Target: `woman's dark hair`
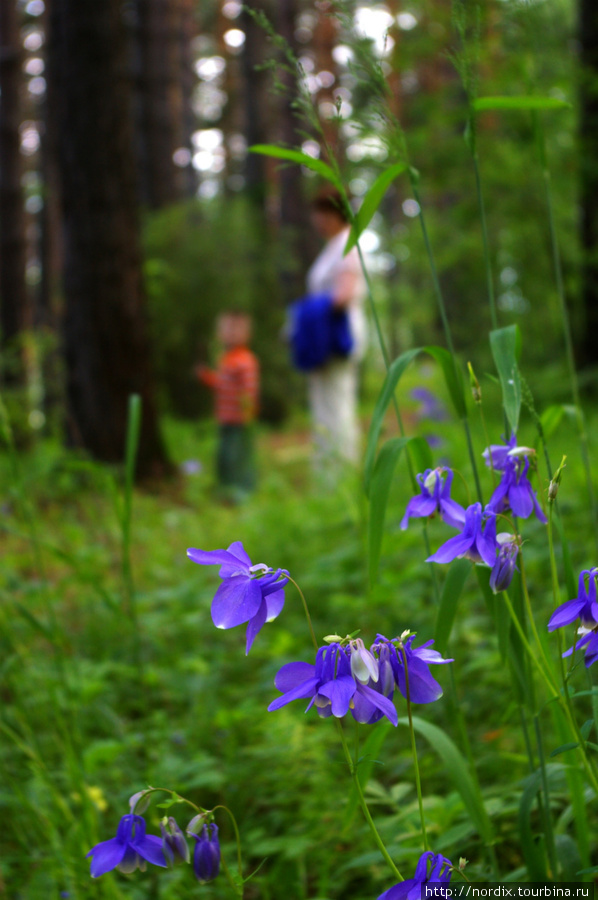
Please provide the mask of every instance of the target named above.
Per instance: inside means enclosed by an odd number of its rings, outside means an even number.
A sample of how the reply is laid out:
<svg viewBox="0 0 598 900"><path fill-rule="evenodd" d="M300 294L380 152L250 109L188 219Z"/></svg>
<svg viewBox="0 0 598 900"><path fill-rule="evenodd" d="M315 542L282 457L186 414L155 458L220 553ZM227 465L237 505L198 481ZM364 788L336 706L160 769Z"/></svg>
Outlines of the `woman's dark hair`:
<svg viewBox="0 0 598 900"><path fill-rule="evenodd" d="M349 221L344 200L341 195L337 190L329 188L322 188L314 197L311 202L311 208L316 211L336 214L344 223Z"/></svg>

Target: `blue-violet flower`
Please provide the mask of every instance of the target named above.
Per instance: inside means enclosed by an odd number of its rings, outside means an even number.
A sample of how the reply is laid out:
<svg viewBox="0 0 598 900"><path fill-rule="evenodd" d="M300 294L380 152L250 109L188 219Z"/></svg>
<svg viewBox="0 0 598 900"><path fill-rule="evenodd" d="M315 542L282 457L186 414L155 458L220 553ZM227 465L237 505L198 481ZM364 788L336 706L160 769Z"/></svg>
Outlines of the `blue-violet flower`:
<svg viewBox="0 0 598 900"><path fill-rule="evenodd" d="M440 854L436 855L429 851L421 855L417 864L414 877L397 884L379 896L377 900L420 900L424 895L422 889L425 885L437 883L446 884L450 882L453 867L451 861ZM445 896L445 892L439 889L438 894Z"/></svg>
<svg viewBox="0 0 598 900"><path fill-rule="evenodd" d="M349 652L337 642L318 648L315 665L302 662L288 663L279 670L275 678L275 686L282 692L282 696L276 699L269 705L268 710L273 711L297 699L310 699L306 712L315 705L320 716L325 717L332 715L338 718L343 717L350 709L354 712L360 697L369 700L371 707L380 710L396 727L398 719L396 709L389 699L360 680L364 675L361 668L371 665L360 652L360 659L355 667L359 677L353 676ZM359 717L357 721L367 721Z"/></svg>
<svg viewBox="0 0 598 900"><path fill-rule="evenodd" d="M482 514L482 505L478 502L469 506L465 512L465 519L461 534L451 538L442 545L434 554L427 558L426 562L448 563L457 558L466 557L475 562L483 562L493 568L495 562L497 549L496 536L496 518L495 513L487 508Z"/></svg>
<svg viewBox="0 0 598 900"><path fill-rule="evenodd" d="M214 822L209 825L205 823L200 834L191 833L196 841L193 860L193 868L198 881L203 884L215 879L219 873L221 853L218 836L218 827Z"/></svg>
<svg viewBox="0 0 598 900"><path fill-rule="evenodd" d="M519 543L517 537L507 533L501 533L497 535L497 543L499 547L498 555L491 571L489 584L491 589L495 594L505 590L509 587L516 569L516 560L519 550Z"/></svg>
<svg viewBox="0 0 598 900"><path fill-rule="evenodd" d="M548 625L548 630L552 631L570 624L578 617L581 621L582 626L595 625L598 620L597 585L596 580L598 576L598 567L581 571L578 582L578 593L577 597L560 605L551 616ZM588 579L588 587L586 590L586 575Z"/></svg>
<svg viewBox="0 0 598 900"><path fill-rule="evenodd" d="M405 514L401 522L401 529L405 531L410 517L428 517L439 511L444 522L453 527L462 528L465 520L465 510L455 501L451 499L450 493L453 477L453 473L449 468L442 467L434 469L428 469L422 474L418 474L416 478L421 488L421 493L409 501ZM443 483L443 475L446 471L446 479Z"/></svg>
<svg viewBox="0 0 598 900"><path fill-rule="evenodd" d="M160 823L160 828L162 835L162 845L165 857L169 865L174 865L175 859L180 859L189 864L190 859L189 848L183 832L173 817L165 817Z"/></svg>
<svg viewBox="0 0 598 900"><path fill-rule="evenodd" d="M487 508L499 513L509 506L515 516L522 518L528 518L534 511L539 521L545 524L547 519L539 503L535 492L527 476L530 464L528 457L514 457L508 456L501 480L491 496Z"/></svg>
<svg viewBox="0 0 598 900"><path fill-rule="evenodd" d="M125 873L133 872L138 867L144 872L147 862L165 868L167 864L164 855L161 840L157 837L146 834L146 824L144 818L138 815L128 814L121 818L115 837L94 846L85 857L92 857L91 866L91 877L96 878L115 868Z"/></svg>
<svg viewBox="0 0 598 900"><path fill-rule="evenodd" d="M201 565L221 565L219 573L222 581L213 599L211 611L213 621L217 628L228 629L247 622L246 643L246 653L249 653L254 640L264 624L276 618L282 610L285 601L284 588L288 582L286 570L279 569L275 570L263 564L253 565L241 542L236 540L225 550L205 551L191 547L186 553L192 561Z"/></svg>

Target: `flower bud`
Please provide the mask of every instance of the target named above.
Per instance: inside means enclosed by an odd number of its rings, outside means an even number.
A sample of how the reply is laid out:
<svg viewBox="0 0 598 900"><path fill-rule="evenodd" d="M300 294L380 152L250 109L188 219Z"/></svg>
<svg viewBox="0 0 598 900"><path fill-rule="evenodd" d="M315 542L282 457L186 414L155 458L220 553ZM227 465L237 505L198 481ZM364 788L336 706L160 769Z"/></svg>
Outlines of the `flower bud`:
<svg viewBox="0 0 598 900"><path fill-rule="evenodd" d="M150 797L152 789L145 789L136 793L129 798L129 805L131 814L141 815L146 811L150 804Z"/></svg>
<svg viewBox="0 0 598 900"><path fill-rule="evenodd" d="M365 685L371 680L377 683L379 676L379 671L378 662L370 651L365 648L363 640L358 639L350 643L351 655L350 661L351 665L351 673L354 679Z"/></svg>
<svg viewBox="0 0 598 900"><path fill-rule="evenodd" d="M215 879L219 873L220 863L220 847L218 837L218 826L212 822L209 826L204 824L200 835L192 834L196 841L194 853L193 864L194 873L201 884L204 884Z"/></svg>
<svg viewBox="0 0 598 900"><path fill-rule="evenodd" d="M556 472L554 473L548 489L548 501L552 503L556 498L562 476L563 470L566 466L565 461L567 456L563 456L560 464Z"/></svg>
<svg viewBox="0 0 598 900"><path fill-rule="evenodd" d="M189 848L182 831L173 817L164 817L160 823L160 828L162 835L162 846L165 858L170 865L174 865L174 861L178 858L189 864L190 858Z"/></svg>
<svg viewBox="0 0 598 900"><path fill-rule="evenodd" d="M482 399L482 394L481 387L470 362L469 361L467 365L468 369L470 378L470 386L474 402L481 405Z"/></svg>

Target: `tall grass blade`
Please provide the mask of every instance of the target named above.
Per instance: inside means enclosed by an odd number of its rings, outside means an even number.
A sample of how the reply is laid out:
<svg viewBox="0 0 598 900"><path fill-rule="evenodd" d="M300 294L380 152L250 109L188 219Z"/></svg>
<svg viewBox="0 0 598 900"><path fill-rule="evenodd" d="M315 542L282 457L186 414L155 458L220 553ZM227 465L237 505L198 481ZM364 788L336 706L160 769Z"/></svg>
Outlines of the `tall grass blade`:
<svg viewBox="0 0 598 900"><path fill-rule="evenodd" d="M450 566L443 588L434 631L435 649L444 655L447 648L455 618L459 599L472 568L472 562L466 559L457 559Z"/></svg>
<svg viewBox="0 0 598 900"><path fill-rule="evenodd" d="M374 215L391 183L401 174L407 170L407 163L400 162L383 171L376 179L364 197L360 208L355 217L344 252L345 256L355 245Z"/></svg>
<svg viewBox="0 0 598 900"><path fill-rule="evenodd" d="M517 431L521 406L522 392L517 360L519 344L519 328L515 325L490 332L490 343L493 356L499 375L501 386L505 413L510 426L513 432Z"/></svg>
<svg viewBox="0 0 598 900"><path fill-rule="evenodd" d="M268 144L258 144L250 147L249 151L255 153L268 156L302 165L318 174L333 184L344 197L345 193L344 187L331 167L324 162L300 151Z"/></svg>

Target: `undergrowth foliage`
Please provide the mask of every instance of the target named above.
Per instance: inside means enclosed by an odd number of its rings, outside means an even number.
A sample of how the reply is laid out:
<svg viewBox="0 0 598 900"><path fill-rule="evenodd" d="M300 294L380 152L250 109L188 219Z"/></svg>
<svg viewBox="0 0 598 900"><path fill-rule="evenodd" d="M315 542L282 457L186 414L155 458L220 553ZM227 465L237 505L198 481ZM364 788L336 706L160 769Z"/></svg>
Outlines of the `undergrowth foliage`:
<svg viewBox="0 0 598 900"><path fill-rule="evenodd" d="M256 782L251 784L251 799L269 793L272 759L287 766L296 791L308 797L313 777L311 823L320 816L322 841L334 805L364 845L354 811L359 809L374 849L351 859L353 838L341 832L326 846L317 888L302 868L316 850L299 830L292 838L300 846L296 897L374 897L373 878L382 891L377 900L413 900L427 884L443 886L454 880L592 881L598 871L589 834L596 821L598 688L593 685L591 667L598 659L598 618L595 511L586 427L572 368L573 415L582 449L589 509L575 512L584 519L583 568L575 572L567 536L571 506L566 458L554 469L548 444L564 412L553 407L539 415L521 371L526 360L517 326L498 327L475 135L476 116L487 109L540 113L560 107L550 96L484 97L475 73L476 53L466 54L477 29L467 24L463 4L457 4L456 28L464 47L456 57L468 99L468 138L479 194L493 329L489 341L502 394L503 430L487 432L484 391L470 363L468 396L464 367L454 348L448 315L428 233L418 173L407 158L407 140L396 120L388 117L390 159L354 213L338 162L323 143L324 161L292 148L260 146L253 150L307 168L331 182L342 194L352 225L348 247L357 243L396 178L407 177L415 196L446 345L413 348L391 360L370 298L386 372L370 424L359 500L366 508L367 575L343 597L321 574L330 561L306 559L292 532L286 544L294 558L252 562L242 513L230 520L231 535L226 549L188 549L190 562L219 569L211 606L210 656L200 674L217 738L207 729L204 738L223 758L238 751L234 733L248 708L240 685L234 699L238 708L218 708L207 689L231 674L251 685ZM174 737L166 758L191 755L186 787L135 784L110 837L98 841L98 798L87 781L77 710L83 705L67 663L69 648L49 591L43 587L45 616L21 610L30 627L54 650L50 696L78 814L72 812L24 716L1 717L2 734L30 761L40 802L23 792L23 804L62 811L71 833L85 846L98 896L123 897L111 870L129 875L139 868L180 892L186 865L200 885L222 882L237 897L276 896L267 878L270 855L284 854L285 835L261 836L235 805L240 786L218 780L216 754L206 762L213 775L193 780L193 750ZM131 555L132 479L139 426L139 400L132 398L124 496L118 512L124 595L120 606L106 586L94 588L112 613L122 615L131 660L112 676L129 680L128 715L139 716L138 687L161 714L141 645L151 625L138 601ZM431 358L441 374L463 437L454 459L435 458L428 442L404 428L404 387L420 355ZM481 679L507 698L502 711L491 701L485 711L485 738L515 721L521 734L496 757L490 777L478 733L471 721ZM410 582L423 596L417 609L392 593L369 607L367 600L389 590L381 560L385 539L399 555L406 546L419 560ZM12 463L20 516L42 574L46 540L40 538L6 415L1 407L3 435ZM413 495L402 508L398 527L385 528L401 458ZM336 793L321 796L321 767L333 768L330 729L336 730L346 781L335 770ZM375 60L358 43L357 65L370 72L379 110L385 109L384 77ZM306 617L305 642L300 649L284 627L295 603ZM471 588L480 603L470 637L464 640L461 620L470 622L463 604ZM520 442L522 407L538 435L530 447ZM59 859L62 834L47 816L46 839ZM411 752L409 763L387 747L397 733ZM77 875L63 878L61 896L81 895ZM434 779L423 742L440 758L444 774ZM150 735L141 735L136 751L141 761L150 754ZM399 435L385 439L384 427L391 407ZM296 723L302 703L312 720L300 736ZM223 632L245 626L244 650L235 640ZM489 633L496 642L493 657L479 649ZM109 793L111 765L105 765L100 794ZM253 532L251 551L260 561L264 552ZM460 811L445 830L440 824L454 806ZM488 778L493 779L500 804L487 796ZM7 638L10 653L19 658L18 639ZM332 618L338 623L333 634L318 629ZM552 231L555 272L559 273L558 244ZM388 766L382 781L373 776L382 761ZM195 802L200 788L216 802ZM252 839L264 849L256 865ZM291 768L303 757L311 763L297 772ZM552 615L545 615L545 595L551 596ZM150 896L162 896L156 879ZM508 833L516 820L517 838Z"/></svg>

